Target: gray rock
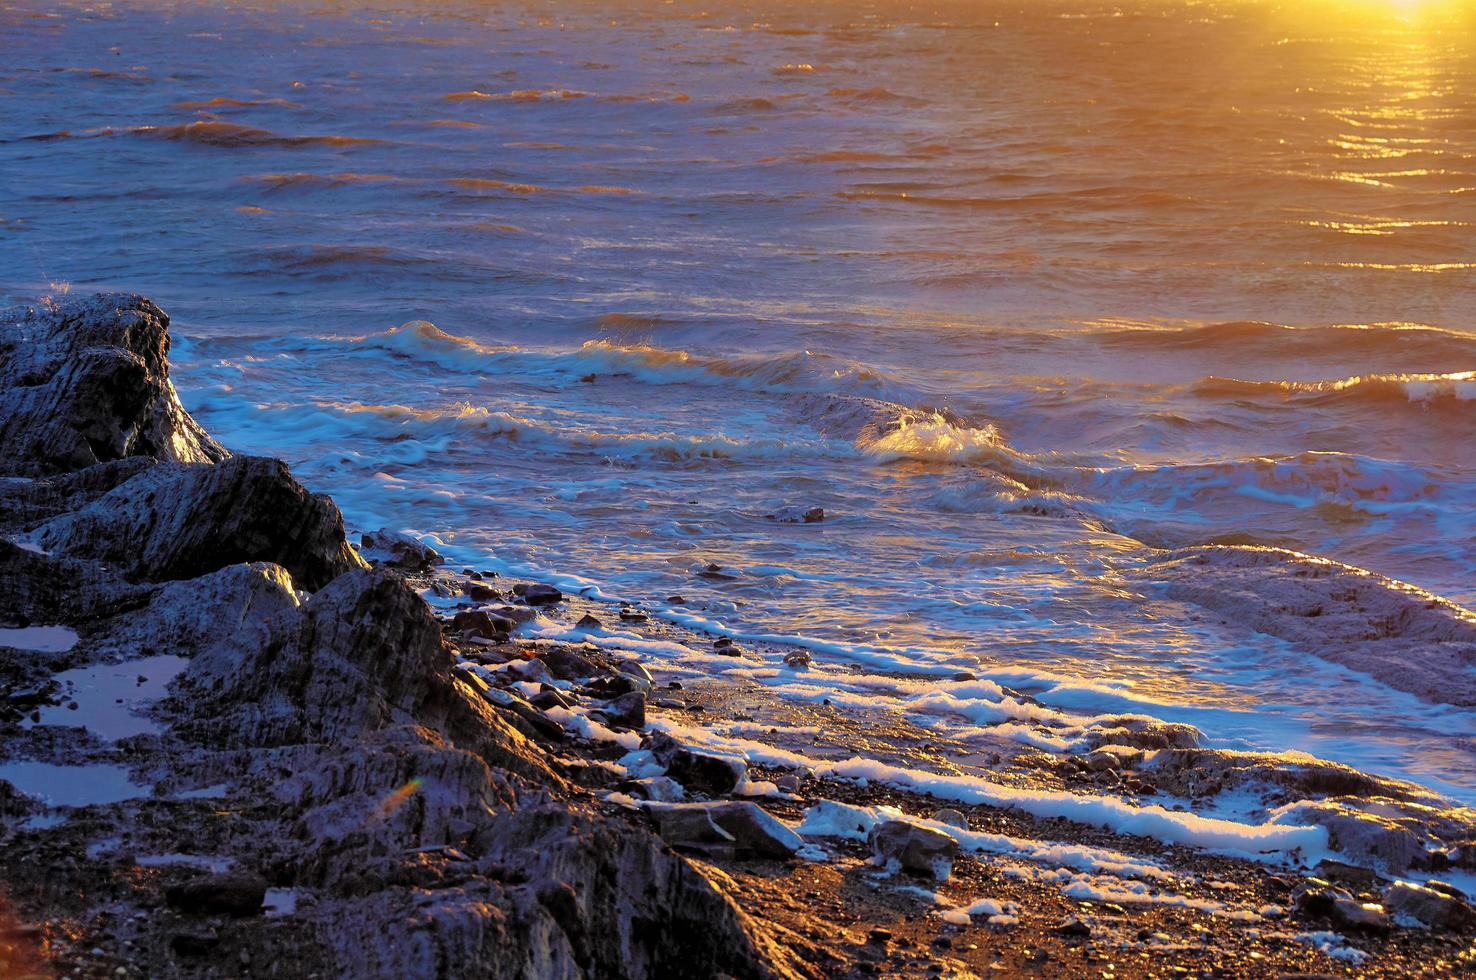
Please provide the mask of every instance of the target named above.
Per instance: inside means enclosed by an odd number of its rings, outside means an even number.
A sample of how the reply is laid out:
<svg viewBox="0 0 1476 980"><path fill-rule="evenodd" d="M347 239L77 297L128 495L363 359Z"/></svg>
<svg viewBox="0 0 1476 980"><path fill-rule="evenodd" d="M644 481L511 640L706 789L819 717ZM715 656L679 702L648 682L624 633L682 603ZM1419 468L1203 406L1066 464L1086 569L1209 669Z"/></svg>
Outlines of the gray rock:
<svg viewBox="0 0 1476 980"><path fill-rule="evenodd" d="M437 551L408 534L388 529L362 534L360 543L366 557L372 557L384 564L408 570L426 570L443 563L444 559Z"/></svg>
<svg viewBox="0 0 1476 980"><path fill-rule="evenodd" d="M713 803L673 804L646 807L656 821L662 837L674 846L741 857L747 856L789 858L804 844L796 833L758 806L747 800Z"/></svg>
<svg viewBox="0 0 1476 980"><path fill-rule="evenodd" d="M453 628L463 631L473 631L484 638L490 638L498 634L506 634L511 632L518 626L513 620L481 610L465 610L455 614L452 623Z"/></svg>
<svg viewBox="0 0 1476 980"><path fill-rule="evenodd" d="M905 821L890 820L877 824L869 833L869 841L875 858L885 866L895 866L908 873L945 881L950 876L953 858L958 854L958 846L954 838L938 831Z"/></svg>
<svg viewBox="0 0 1476 980"><path fill-rule="evenodd" d="M341 515L329 497L310 494L296 482L281 461L256 457L232 457L217 464L166 463L150 467L78 511L52 519L34 532L44 548L72 556L100 559L121 565L131 579L153 581L194 577L240 562L267 561L286 567L300 587L314 591L345 571L366 566L345 539Z"/></svg>
<svg viewBox="0 0 1476 980"><path fill-rule="evenodd" d="M1464 930L1476 926L1476 910L1459 898L1431 888L1396 881L1382 893L1384 905L1392 914L1410 918L1432 928L1444 930Z"/></svg>
<svg viewBox="0 0 1476 980"><path fill-rule="evenodd" d="M969 824L966 816L958 810L953 808L940 808L933 813L932 819L939 822L965 830L969 830Z"/></svg>
<svg viewBox="0 0 1476 980"><path fill-rule="evenodd" d="M199 463L218 462L229 455L182 409L168 374L169 316L145 298L123 294L102 294L64 302L55 308L23 311L0 321L0 473L37 476L78 470L103 462L137 456L159 460Z"/></svg>

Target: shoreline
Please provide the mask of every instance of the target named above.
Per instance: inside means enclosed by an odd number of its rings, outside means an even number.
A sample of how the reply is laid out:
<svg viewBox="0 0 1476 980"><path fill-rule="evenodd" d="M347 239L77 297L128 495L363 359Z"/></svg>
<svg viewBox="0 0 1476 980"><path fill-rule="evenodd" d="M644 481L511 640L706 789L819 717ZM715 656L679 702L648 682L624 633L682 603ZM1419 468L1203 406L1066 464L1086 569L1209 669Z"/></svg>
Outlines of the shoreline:
<svg viewBox="0 0 1476 980"><path fill-rule="evenodd" d="M17 595L3 628L15 654L1 679L3 885L24 925L10 932L69 976L267 975L288 961L312 975L665 975L802 976L1034 974L1066 977L1216 971L1248 976L1320 973L1402 976L1472 968L1476 913L1456 894L1394 883L1397 879L1476 867L1476 819L1415 786L1328 764L1201 748L1191 727L1093 718L1054 751L1008 736L963 768L949 752L981 755L898 714L880 729L837 695L796 702L762 684L763 671L848 670L817 651L752 641L725 644L697 628L561 593L550 585L446 569L420 542L378 531L354 549L331 500L305 492L281 463L227 454L181 408L168 380L167 316L140 298L111 295L0 323L0 395L10 414L0 433L8 450L0 562ZM1215 824L1186 803L1265 793L1254 809L1300 806L1296 822L1261 823L1281 851L1268 861L1231 820ZM58 765L104 797L70 807L37 802ZM993 685L1006 726L1045 710L1029 696ZM131 702L116 710L108 684L137 670ZM752 676L706 678L703 663L743 663ZM1238 842L1240 858L1181 845ZM1266 601L1242 589L1232 614ZM992 684L954 676L934 686Z"/></svg>

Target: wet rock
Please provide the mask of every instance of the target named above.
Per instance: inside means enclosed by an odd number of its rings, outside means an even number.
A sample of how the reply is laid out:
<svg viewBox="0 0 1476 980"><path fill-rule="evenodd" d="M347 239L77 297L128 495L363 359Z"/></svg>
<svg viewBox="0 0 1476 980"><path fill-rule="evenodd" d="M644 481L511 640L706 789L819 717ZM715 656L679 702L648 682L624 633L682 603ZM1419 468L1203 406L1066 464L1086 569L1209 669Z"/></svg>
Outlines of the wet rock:
<svg viewBox="0 0 1476 980"><path fill-rule="evenodd" d="M518 584L513 587L514 594L522 597L529 606L551 605L560 602L564 599L562 592L553 585L536 584Z"/></svg>
<svg viewBox="0 0 1476 980"><path fill-rule="evenodd" d="M530 704L542 711L546 711L552 708L570 708L572 704L568 697L558 690L550 688L541 691L528 699Z"/></svg>
<svg viewBox="0 0 1476 980"><path fill-rule="evenodd" d="M1476 656L1476 620L1461 606L1415 588L1357 568L1280 549L1233 546L1204 546L1173 551L1141 574L1166 585L1170 597L1201 605L1246 628L1281 638L1303 652L1371 676L1392 687L1430 702L1476 706L1476 676L1469 668Z"/></svg>
<svg viewBox="0 0 1476 980"><path fill-rule="evenodd" d="M270 561L285 567L301 587L315 591L343 573L366 565L345 539L341 515L329 497L309 494L290 474L282 461L257 457L232 457L216 464L163 463L150 467L78 511L52 519L34 532L44 548L67 555L105 560L122 566L133 580L155 581L190 578L241 562Z"/></svg>
<svg viewBox="0 0 1476 980"><path fill-rule="evenodd" d="M570 681L590 677L596 673L596 665L573 648L565 647L554 647L544 651L541 658L552 675L556 678Z"/></svg>
<svg viewBox="0 0 1476 980"><path fill-rule="evenodd" d="M1201 740L1201 733L1191 725L1167 722L1146 718L1113 718L1110 722L1093 728L1087 734L1088 745L1093 749L1106 745L1121 745L1145 750L1190 749L1197 747Z"/></svg>
<svg viewBox="0 0 1476 980"><path fill-rule="evenodd" d="M452 622L452 627L465 633L469 631L488 638L501 634L511 633L517 625L513 620L481 610L468 610L456 613Z"/></svg>
<svg viewBox="0 0 1476 980"><path fill-rule="evenodd" d="M476 601L490 601L500 599L502 594L496 589L479 582L471 581L464 587L465 594L470 598Z"/></svg>
<svg viewBox="0 0 1476 980"><path fill-rule="evenodd" d="M229 456L181 407L168 373L169 317L143 297L124 294L100 294L67 301L51 309L25 310L0 319L0 474L38 476L80 470L98 463L132 457L187 463L213 463Z"/></svg>
<svg viewBox="0 0 1476 980"><path fill-rule="evenodd" d="M585 614L575 624L577 628L586 629L601 629L603 625L599 619L589 614Z"/></svg>
<svg viewBox="0 0 1476 980"><path fill-rule="evenodd" d="M1095 772L1115 771L1121 768L1123 762L1115 753L1099 750L1088 753L1081 760L1088 770Z"/></svg>
<svg viewBox="0 0 1476 980"><path fill-rule="evenodd" d="M969 830L969 825L966 815L954 808L940 808L933 813L932 819L964 830Z"/></svg>
<svg viewBox="0 0 1476 980"><path fill-rule="evenodd" d="M689 749L664 733L656 733L645 739L641 745L651 751L657 762L665 767L667 775L679 782L690 791L703 793L713 796L725 794L733 791L746 774L746 764L741 759Z"/></svg>
<svg viewBox="0 0 1476 980"><path fill-rule="evenodd" d="M787 507L770 514L766 515L768 519L783 523L816 523L825 521L825 510L821 507L816 506L807 508L797 507Z"/></svg>
<svg viewBox="0 0 1476 980"><path fill-rule="evenodd" d="M777 788L782 791L788 793L798 793L801 787L801 781L799 776L791 773L786 773L776 777L774 781Z"/></svg>
<svg viewBox="0 0 1476 980"><path fill-rule="evenodd" d="M1350 860L1396 873L1428 865L1443 840L1449 836L1470 833L1471 811L1449 810L1375 796L1368 799L1341 798L1295 804L1277 810L1286 819L1326 827L1332 847Z"/></svg>
<svg viewBox="0 0 1476 980"><path fill-rule="evenodd" d="M632 691L607 702L599 711L604 717L607 724L618 728L637 729L644 728L646 721L646 695L640 691Z"/></svg>
<svg viewBox="0 0 1476 980"><path fill-rule="evenodd" d="M720 655L734 657L739 657L743 656L743 652L733 640L729 637L723 636L714 642L714 652Z"/></svg>
<svg viewBox="0 0 1476 980"><path fill-rule="evenodd" d="M622 608L619 612L620 621L634 623L642 623L647 621L649 617L645 612L636 609L626 608Z"/></svg>
<svg viewBox="0 0 1476 980"><path fill-rule="evenodd" d="M254 915L261 911L268 885L265 879L258 875L246 872L227 872L193 879L167 888L165 892L165 900L170 906L187 914L202 915L222 914L236 916Z"/></svg>
<svg viewBox="0 0 1476 980"><path fill-rule="evenodd" d="M805 669L811 666L813 662L812 656L806 651L800 650L787 652L784 657L784 662L786 666L792 669L800 670Z"/></svg>
<svg viewBox="0 0 1476 980"><path fill-rule="evenodd" d="M1458 931L1476 927L1476 910L1460 898L1435 889L1402 882L1395 882L1383 892L1383 903L1394 915L1414 920L1435 929Z"/></svg>
<svg viewBox="0 0 1476 980"><path fill-rule="evenodd" d="M365 557L377 559L380 563L406 570L417 571L428 570L443 563L444 559L435 550L409 534L388 529L382 529L361 535L361 544Z"/></svg>
<svg viewBox="0 0 1476 980"><path fill-rule="evenodd" d="M741 857L750 856L780 858L790 858L803 844L803 840L789 828L755 804L745 801L679 804L648 808L663 838L676 847Z"/></svg>
<svg viewBox="0 0 1476 980"><path fill-rule="evenodd" d="M535 619L537 615L536 611L527 606L513 605L495 606L487 611L493 615L499 616L510 620L518 625L522 625Z"/></svg>
<svg viewBox="0 0 1476 980"><path fill-rule="evenodd" d="M869 833L869 841L875 858L885 866L896 866L909 873L943 881L947 880L951 873L952 862L958 851L957 842L950 836L935 830L905 821L889 820L877 824Z"/></svg>

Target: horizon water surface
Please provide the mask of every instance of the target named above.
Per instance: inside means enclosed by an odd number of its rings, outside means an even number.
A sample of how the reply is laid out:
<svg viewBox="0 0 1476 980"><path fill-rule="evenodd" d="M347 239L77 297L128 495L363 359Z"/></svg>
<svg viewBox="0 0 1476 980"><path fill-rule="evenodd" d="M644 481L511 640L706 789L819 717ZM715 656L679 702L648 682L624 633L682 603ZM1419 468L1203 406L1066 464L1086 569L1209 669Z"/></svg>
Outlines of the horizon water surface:
<svg viewBox="0 0 1476 980"><path fill-rule="evenodd" d="M817 648L822 665L854 661L935 676L966 665L1064 715L1133 711L1198 725L1214 745L1310 753L1421 782L1476 804L1476 724L1468 709L1427 703L1145 589L1136 576L1160 549L1215 542L1279 545L1386 574L1472 608L1476 584L1476 18L1456 5L1200 3L743 4L705 11L686 6L291 3L12 4L0 12L0 295L20 304L61 290L125 289L150 295L175 317L175 379L187 407L230 449L283 456L309 487L333 494L354 529L390 526L433 536L459 562L552 578L742 636L780 636ZM974 721L957 703L928 721L961 733ZM789 525L769 517L817 506L827 520ZM825 687L793 682L790 696L819 699Z"/></svg>

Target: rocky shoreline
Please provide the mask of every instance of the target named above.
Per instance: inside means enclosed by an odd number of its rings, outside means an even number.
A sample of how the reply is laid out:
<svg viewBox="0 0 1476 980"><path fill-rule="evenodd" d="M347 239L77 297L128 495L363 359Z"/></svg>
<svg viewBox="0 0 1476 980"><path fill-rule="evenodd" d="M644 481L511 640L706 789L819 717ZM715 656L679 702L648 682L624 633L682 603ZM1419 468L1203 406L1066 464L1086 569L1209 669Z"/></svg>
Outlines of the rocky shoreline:
<svg viewBox="0 0 1476 980"><path fill-rule="evenodd" d="M1071 755L1004 746L990 764L993 798L968 790L944 745L926 728L857 726L842 704L799 704L639 652L663 643L803 671L812 655L802 650L756 650L538 583L508 583L485 571L449 568L421 541L368 528L354 547L333 501L305 490L280 461L229 454L183 411L168 377L168 316L141 296L104 295L0 318L0 773L0 976L611 977L1451 975L1476 968L1476 914L1459 889L1429 876L1476 869L1476 818L1418 787L1325 763L1201 749L1194 730L1125 717L1094 722L1092 751ZM1256 859L1164 839L1153 820L1193 829L1172 805L1256 792L1336 852ZM1100 800L1109 792L1141 802L1139 825L1004 800L1000 787ZM1363 630L1356 657L1376 659L1375 640L1409 656L1420 636L1397 627L1407 596L1378 592L1384 637ZM1248 606L1254 593L1210 590L1197 570L1179 586L1192 601ZM1476 632L1442 609L1434 643L1466 651ZM888 758L937 774L926 784L888 776ZM1178 566L1240 567L1218 554L1168 556ZM864 744L875 763L864 771L849 762ZM557 623L559 639L536 634L535 621ZM1340 623L1370 603L1339 606Z"/></svg>

